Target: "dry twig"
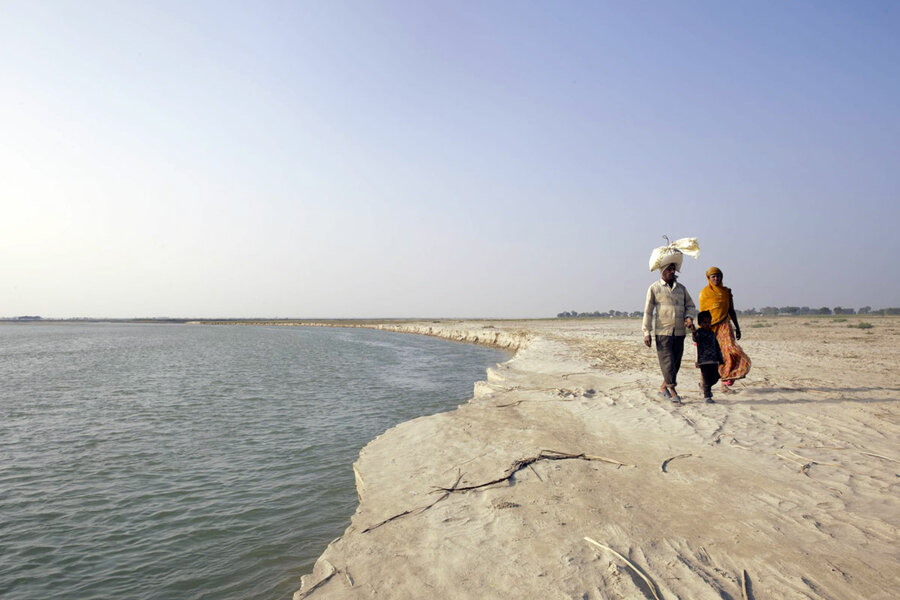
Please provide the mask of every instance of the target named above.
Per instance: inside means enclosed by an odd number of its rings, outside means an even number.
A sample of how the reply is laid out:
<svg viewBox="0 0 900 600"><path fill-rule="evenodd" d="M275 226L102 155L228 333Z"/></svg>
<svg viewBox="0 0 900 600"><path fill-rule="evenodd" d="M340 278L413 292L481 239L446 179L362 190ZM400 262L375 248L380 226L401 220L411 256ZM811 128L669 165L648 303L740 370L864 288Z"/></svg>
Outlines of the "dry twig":
<svg viewBox="0 0 900 600"><path fill-rule="evenodd" d="M583 538L588 542L601 548L609 551L622 560L646 582L655 600L661 600L657 592L657 588L654 582L647 576L633 563L624 556L610 547L600 543L588 537Z"/></svg>
<svg viewBox="0 0 900 600"><path fill-rule="evenodd" d="M806 462L806 463L792 459L792 458L776 453L775 455L780 458L794 463L800 465L800 472L804 475L809 476L809 470L814 462Z"/></svg>
<svg viewBox="0 0 900 600"><path fill-rule="evenodd" d="M481 484L467 486L447 488L435 486L434 490L449 493L467 491L485 487L499 483L507 482L520 470L533 464L541 460L555 460L578 459L590 461L595 461L611 463L619 467L624 466L631 466L616 460L604 457L587 455L583 453L577 454L573 454L550 450L541 450L537 456L516 460L505 472L501 477Z"/></svg>
<svg viewBox="0 0 900 600"><path fill-rule="evenodd" d="M667 473L666 468L669 463L674 460L680 458L689 457L693 455L689 453L687 454L682 454L671 457L662 462L661 468L662 472Z"/></svg>
<svg viewBox="0 0 900 600"><path fill-rule="evenodd" d="M837 463L828 463L822 462L802 456L792 450L789 450L790 453L799 458L811 464L817 464L827 466L842 466Z"/></svg>
<svg viewBox="0 0 900 600"><path fill-rule="evenodd" d="M500 408L511 407L517 406L523 402L521 399L510 403L504 404L495 405L496 408Z"/></svg>
<svg viewBox="0 0 900 600"><path fill-rule="evenodd" d="M833 447L825 446L819 447L793 447L799 449L831 450L852 451L858 451L860 454L885 460L897 463L900 463L900 460L886 456L850 447L841 447L835 446ZM828 463L818 463L821 464L830 464ZM839 464L834 466L840 466ZM794 452L795 455L799 456Z"/></svg>
<svg viewBox="0 0 900 600"><path fill-rule="evenodd" d="M423 507L407 510L395 515L361 531L361 533L366 533L382 526L392 521L411 514L424 512L449 496L451 492L455 490L462 478L462 474L458 472L456 481L454 483L450 488L441 488L445 490L444 494L433 502Z"/></svg>
<svg viewBox="0 0 900 600"><path fill-rule="evenodd" d="M775 453L776 456L783 459L793 463L802 465L804 463L800 461L794 459L783 455L779 453Z"/></svg>
<svg viewBox="0 0 900 600"><path fill-rule="evenodd" d="M572 373L564 374L560 377L563 379L568 379L568 377L575 375L592 375L592 373L588 372L578 372L576 373Z"/></svg>
<svg viewBox="0 0 900 600"><path fill-rule="evenodd" d="M330 580L338 571L331 563L323 559L322 558L324 564L328 566L329 572L326 576L321 579L313 586L307 590L299 592L296 596L299 599L305 598Z"/></svg>
<svg viewBox="0 0 900 600"><path fill-rule="evenodd" d="M898 463L900 463L900 460L898 460L885 456L869 452L861 452L861 454L886 460Z"/></svg>

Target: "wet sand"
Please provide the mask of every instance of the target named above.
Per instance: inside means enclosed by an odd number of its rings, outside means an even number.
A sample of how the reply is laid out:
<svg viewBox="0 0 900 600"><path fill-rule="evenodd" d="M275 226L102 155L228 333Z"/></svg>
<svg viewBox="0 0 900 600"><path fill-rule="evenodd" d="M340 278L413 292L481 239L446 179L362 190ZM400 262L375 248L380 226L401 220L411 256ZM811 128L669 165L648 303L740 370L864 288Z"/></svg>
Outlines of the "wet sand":
<svg viewBox="0 0 900 600"><path fill-rule="evenodd" d="M655 394L660 378L655 352L642 345L639 320L585 320L390 322L379 327L517 349L515 358L487 372L487 380L476 384L473 399L455 411L416 419L393 428L367 445L354 465L360 504L345 534L328 546L294 598L657 598L661 599L822 598L896 599L900 583L900 354L900 317L850 317L845 320L823 317L744 318L742 345L754 362L749 377L736 383L734 395L714 389L716 404L702 403L694 347L688 342L678 384L686 405L677 408ZM872 323L872 328L849 327L862 322Z"/></svg>

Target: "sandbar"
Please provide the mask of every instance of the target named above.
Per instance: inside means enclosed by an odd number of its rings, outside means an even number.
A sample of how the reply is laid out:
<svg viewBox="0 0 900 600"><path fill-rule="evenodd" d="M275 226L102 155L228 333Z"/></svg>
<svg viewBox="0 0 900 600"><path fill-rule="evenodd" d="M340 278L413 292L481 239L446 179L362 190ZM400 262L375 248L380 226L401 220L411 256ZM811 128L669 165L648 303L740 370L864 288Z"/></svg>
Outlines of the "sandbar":
<svg viewBox="0 0 900 600"><path fill-rule="evenodd" d="M736 393L724 394L715 386L715 405L701 401L694 347L688 342L678 385L686 403L678 408L655 394L660 378L655 352L643 346L637 319L567 319L522 321L442 321L366 323L373 327L504 347L516 352L512 359L489 370L484 381L476 382L472 399L455 410L399 424L366 445L355 464L359 505L343 535L329 544L293 598L311 598L633 598L637 599L896 598L900 583L900 417L900 318L744 317L742 345L754 362L749 377L736 383Z"/></svg>

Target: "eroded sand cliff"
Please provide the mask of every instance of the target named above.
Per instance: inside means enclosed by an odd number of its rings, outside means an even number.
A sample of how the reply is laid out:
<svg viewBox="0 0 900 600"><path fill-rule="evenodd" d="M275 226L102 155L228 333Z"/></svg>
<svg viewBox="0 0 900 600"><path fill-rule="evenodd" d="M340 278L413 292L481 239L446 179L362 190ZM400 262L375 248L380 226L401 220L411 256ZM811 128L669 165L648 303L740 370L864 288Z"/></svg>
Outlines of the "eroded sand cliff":
<svg viewBox="0 0 900 600"><path fill-rule="evenodd" d="M490 371L486 381L475 384L475 398L455 411L421 418L396 426L364 447L355 466L360 504L345 534L328 546L294 598L305 598L865 598L895 598L900 584L900 379L898 375L900 319L870 318L873 329L850 328L859 319L785 318L744 322L744 348L755 362L749 378L737 384L738 394L716 394L716 405L701 403L693 347L688 344L679 383L687 404L676 408L654 393L659 381L655 352L642 347L637 320L427 322L382 324L379 328L433 335L519 350L514 358Z"/></svg>

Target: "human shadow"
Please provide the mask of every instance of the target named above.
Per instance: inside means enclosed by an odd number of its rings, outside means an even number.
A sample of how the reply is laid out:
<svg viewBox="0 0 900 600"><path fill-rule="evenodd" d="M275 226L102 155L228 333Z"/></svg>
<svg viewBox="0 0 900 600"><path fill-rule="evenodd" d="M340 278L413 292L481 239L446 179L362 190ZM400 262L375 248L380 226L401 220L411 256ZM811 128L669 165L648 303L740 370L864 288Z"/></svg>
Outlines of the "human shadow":
<svg viewBox="0 0 900 600"><path fill-rule="evenodd" d="M808 404L831 404L854 403L866 404L873 403L900 402L900 397L886 398L785 398L763 399L756 399L751 396L744 399L726 396L727 399L722 399L722 394L716 397L715 403L725 405L758 405L762 406L779 405Z"/></svg>
<svg viewBox="0 0 900 600"><path fill-rule="evenodd" d="M767 388L757 387L747 387L740 391L764 393L792 393L815 392L831 392L858 393L875 391L896 392L900 392L900 388L878 387L861 387L851 388L847 387L843 388L837 387L771 387Z"/></svg>

